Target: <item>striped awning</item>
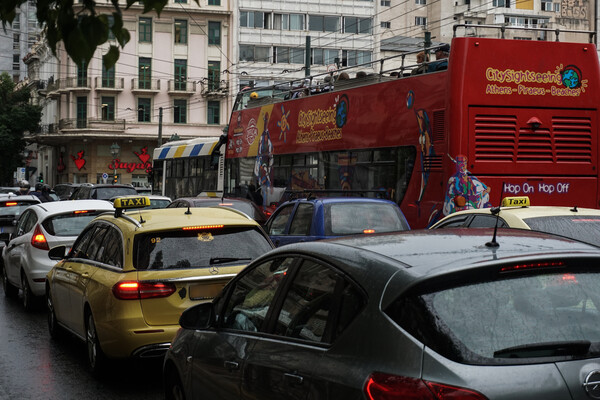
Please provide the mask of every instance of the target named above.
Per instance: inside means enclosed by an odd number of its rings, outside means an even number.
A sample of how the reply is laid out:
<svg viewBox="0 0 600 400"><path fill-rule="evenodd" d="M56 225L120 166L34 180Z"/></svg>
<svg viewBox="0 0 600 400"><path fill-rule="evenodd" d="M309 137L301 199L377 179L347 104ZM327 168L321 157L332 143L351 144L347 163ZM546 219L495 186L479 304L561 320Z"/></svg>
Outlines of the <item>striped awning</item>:
<svg viewBox="0 0 600 400"><path fill-rule="evenodd" d="M199 143L169 146L157 149L158 153L154 159L161 160L173 158L189 157L193 157L205 155L209 155L217 142Z"/></svg>

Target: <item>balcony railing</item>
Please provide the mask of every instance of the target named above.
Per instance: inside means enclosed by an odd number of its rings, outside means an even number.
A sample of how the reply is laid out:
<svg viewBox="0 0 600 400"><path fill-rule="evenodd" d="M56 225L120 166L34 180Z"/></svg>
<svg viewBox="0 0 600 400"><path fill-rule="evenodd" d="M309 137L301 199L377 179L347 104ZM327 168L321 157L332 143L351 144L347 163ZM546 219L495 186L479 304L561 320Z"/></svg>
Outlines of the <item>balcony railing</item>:
<svg viewBox="0 0 600 400"><path fill-rule="evenodd" d="M104 79L100 76L94 77L95 83L95 87L96 91L103 91L112 92L110 91L119 92L124 89L124 78L120 77L115 78L111 79Z"/></svg>
<svg viewBox="0 0 600 400"><path fill-rule="evenodd" d="M60 85L59 90L76 91L91 91L92 87L91 82L91 77L80 78L82 77L67 77L61 79L58 81Z"/></svg>
<svg viewBox="0 0 600 400"><path fill-rule="evenodd" d="M59 120L59 130L82 129L96 130L115 131L125 131L125 125L126 119L104 120L96 118L76 118L74 119L63 119Z"/></svg>
<svg viewBox="0 0 600 400"><path fill-rule="evenodd" d="M155 93L160 91L160 80L158 79L141 80L138 78L132 78L131 84L132 92L137 93Z"/></svg>
<svg viewBox="0 0 600 400"><path fill-rule="evenodd" d="M194 94L196 91L196 81L191 81L168 80L168 93L173 94Z"/></svg>
<svg viewBox="0 0 600 400"><path fill-rule="evenodd" d="M228 85L228 81L223 80L219 82L210 82L202 84L201 93L203 96L210 97L222 97L227 95L229 90Z"/></svg>

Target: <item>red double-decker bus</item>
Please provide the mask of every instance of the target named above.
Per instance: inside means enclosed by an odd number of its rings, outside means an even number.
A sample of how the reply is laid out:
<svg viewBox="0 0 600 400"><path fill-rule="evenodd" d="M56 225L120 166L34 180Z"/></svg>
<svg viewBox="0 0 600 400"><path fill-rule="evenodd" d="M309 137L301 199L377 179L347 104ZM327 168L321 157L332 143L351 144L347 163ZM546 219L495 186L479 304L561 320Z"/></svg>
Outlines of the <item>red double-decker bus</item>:
<svg viewBox="0 0 600 400"><path fill-rule="evenodd" d="M299 88L281 85L242 91L238 97L229 123L225 163L225 191L240 195L256 193L265 206L276 205L290 192L308 190L317 193L378 196L392 199L400 205L412 228L423 228L443 216L458 210L499 205L502 195L529 195L532 204L599 207L598 154L598 110L600 91L598 56L594 44L469 37L453 38L446 69L419 74L410 74L415 65L405 65L393 71L385 70L385 61L378 61L382 71L370 75L339 79L332 73L328 82L316 83L325 76L310 78L309 84Z"/></svg>

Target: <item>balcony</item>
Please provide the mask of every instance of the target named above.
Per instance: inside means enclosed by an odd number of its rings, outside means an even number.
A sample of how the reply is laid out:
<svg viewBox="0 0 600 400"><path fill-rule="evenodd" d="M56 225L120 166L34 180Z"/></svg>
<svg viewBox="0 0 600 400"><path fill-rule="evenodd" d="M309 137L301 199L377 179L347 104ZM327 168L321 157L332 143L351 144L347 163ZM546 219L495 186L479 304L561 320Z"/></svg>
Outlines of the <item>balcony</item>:
<svg viewBox="0 0 600 400"><path fill-rule="evenodd" d="M91 78L87 77L86 78L76 77L69 77L62 79L58 80L59 84L59 91L71 92L80 93L87 93L91 92L92 88L91 82Z"/></svg>
<svg viewBox="0 0 600 400"><path fill-rule="evenodd" d="M208 98L218 98L225 97L229 94L228 82L224 80L219 81L221 82L207 82L202 84L201 95Z"/></svg>
<svg viewBox="0 0 600 400"><path fill-rule="evenodd" d="M101 131L120 132L124 132L126 120L125 119L105 120L94 118L78 118L74 119L63 119L59 120L59 130L90 130Z"/></svg>
<svg viewBox="0 0 600 400"><path fill-rule="evenodd" d="M191 81L168 80L168 93L171 95L185 95L190 96L196 93L196 81L189 82Z"/></svg>
<svg viewBox="0 0 600 400"><path fill-rule="evenodd" d="M60 86L60 79L56 80L50 79L52 80L48 80L46 87L46 96L50 98L55 98L60 96L60 90L59 92Z"/></svg>
<svg viewBox="0 0 600 400"><path fill-rule="evenodd" d="M95 89L97 92L118 93L122 92L124 88L124 78L104 79L101 77L95 77Z"/></svg>
<svg viewBox="0 0 600 400"><path fill-rule="evenodd" d="M141 80L141 81L137 78L132 78L131 83L131 87L132 93L137 94L157 94L160 90L160 79Z"/></svg>

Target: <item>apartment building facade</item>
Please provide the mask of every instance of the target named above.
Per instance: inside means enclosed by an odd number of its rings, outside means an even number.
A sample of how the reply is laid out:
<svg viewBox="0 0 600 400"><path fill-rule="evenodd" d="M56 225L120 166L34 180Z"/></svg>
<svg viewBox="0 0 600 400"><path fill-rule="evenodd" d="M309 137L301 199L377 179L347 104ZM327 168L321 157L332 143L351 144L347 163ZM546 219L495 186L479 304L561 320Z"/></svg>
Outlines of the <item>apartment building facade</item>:
<svg viewBox="0 0 600 400"><path fill-rule="evenodd" d="M147 186L153 149L172 138L217 137L222 133L231 109L230 86L223 73L233 57L230 32L231 12L227 0L201 0L199 5L192 0L170 0L159 16L155 14L142 14L141 6L134 6L124 12L124 26L130 31L131 39L122 50L117 64L108 70L103 64L102 57L114 39L100 47L87 65L76 65L67 55L62 45L58 45L56 57L52 60L47 59L48 49L44 44L37 45L26 60L32 75L24 83L32 88L37 102L44 106L42 129L26 137L36 156L37 168L51 185L67 182L79 183L86 182L94 183L111 182L116 174L118 183L129 183L135 186ZM102 4L98 3L97 7L101 12Z"/></svg>

